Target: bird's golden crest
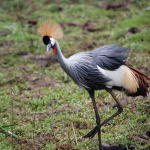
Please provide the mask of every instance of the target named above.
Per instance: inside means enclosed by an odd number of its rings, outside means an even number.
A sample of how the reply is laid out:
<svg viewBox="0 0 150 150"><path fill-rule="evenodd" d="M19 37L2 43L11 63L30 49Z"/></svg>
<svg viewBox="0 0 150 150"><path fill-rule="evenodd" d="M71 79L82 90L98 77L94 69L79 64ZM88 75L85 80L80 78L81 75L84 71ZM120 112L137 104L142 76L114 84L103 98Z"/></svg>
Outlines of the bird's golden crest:
<svg viewBox="0 0 150 150"><path fill-rule="evenodd" d="M38 33L42 36L47 36L52 37L58 39L59 39L63 37L63 31L60 25L54 22L50 21L46 21L42 23L41 24L38 28Z"/></svg>

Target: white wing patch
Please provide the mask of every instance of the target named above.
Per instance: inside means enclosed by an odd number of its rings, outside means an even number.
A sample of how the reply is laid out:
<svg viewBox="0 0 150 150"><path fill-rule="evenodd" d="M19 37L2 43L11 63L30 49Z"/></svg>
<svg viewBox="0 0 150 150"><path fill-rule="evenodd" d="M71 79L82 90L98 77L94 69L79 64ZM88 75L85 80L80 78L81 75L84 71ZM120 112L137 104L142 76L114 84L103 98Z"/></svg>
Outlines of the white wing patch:
<svg viewBox="0 0 150 150"><path fill-rule="evenodd" d="M130 93L134 93L138 91L137 90L139 87L138 80L135 75L127 66L123 65L121 66L117 69L113 71L102 69L101 67L97 66L98 70L107 77L111 79L112 80L106 83L106 87L110 88L114 86L123 87Z"/></svg>
<svg viewBox="0 0 150 150"><path fill-rule="evenodd" d="M107 85L106 86L110 88L113 86L117 86L122 87L123 85L124 71L124 65L121 66L117 69L112 71L103 69L101 67L97 66L98 70L107 77L111 79L112 80L106 83Z"/></svg>

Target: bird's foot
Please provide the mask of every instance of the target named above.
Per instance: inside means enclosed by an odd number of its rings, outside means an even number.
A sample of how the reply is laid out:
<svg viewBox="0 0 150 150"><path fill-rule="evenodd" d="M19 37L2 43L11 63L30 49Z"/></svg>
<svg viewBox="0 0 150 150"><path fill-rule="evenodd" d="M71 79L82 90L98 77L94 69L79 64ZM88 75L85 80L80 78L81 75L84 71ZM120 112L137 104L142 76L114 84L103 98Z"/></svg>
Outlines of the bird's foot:
<svg viewBox="0 0 150 150"><path fill-rule="evenodd" d="M89 133L82 137L85 138L90 138L90 139L94 137L97 132L97 127L98 129L97 125L96 127L92 129Z"/></svg>

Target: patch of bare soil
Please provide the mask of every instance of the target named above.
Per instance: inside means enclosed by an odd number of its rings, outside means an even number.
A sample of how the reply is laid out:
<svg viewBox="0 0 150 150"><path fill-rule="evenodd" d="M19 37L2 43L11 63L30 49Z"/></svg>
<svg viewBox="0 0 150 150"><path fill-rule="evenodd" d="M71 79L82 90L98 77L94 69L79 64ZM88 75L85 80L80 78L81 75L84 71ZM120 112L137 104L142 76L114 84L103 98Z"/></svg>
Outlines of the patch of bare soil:
<svg viewBox="0 0 150 150"><path fill-rule="evenodd" d="M26 59L30 59L35 61L38 65L43 67L47 67L56 62L57 61L56 58L57 57L51 56L48 54L43 55L39 55L31 53L26 53L24 54L18 54L21 55L22 58Z"/></svg>
<svg viewBox="0 0 150 150"><path fill-rule="evenodd" d="M77 112L78 112L81 110L77 107L73 106L69 104L65 104L63 105L58 107L54 110L48 110L41 112L36 112L36 118L41 119L45 119L43 118L48 117L54 114L58 114L64 112L72 113Z"/></svg>
<svg viewBox="0 0 150 150"><path fill-rule="evenodd" d="M75 122L74 120L73 124L75 128L80 129L91 129L92 127L93 126L89 123L85 122L76 122L78 121ZM70 124L70 126L71 126L71 125Z"/></svg>
<svg viewBox="0 0 150 150"><path fill-rule="evenodd" d="M133 34L137 33L141 31L141 29L136 27L131 27L133 28L130 28L129 27L128 32Z"/></svg>
<svg viewBox="0 0 150 150"><path fill-rule="evenodd" d="M37 121L38 120L44 120L46 118L55 114L60 114L58 113L66 112L70 113L79 112L80 110L79 108L68 104L64 104L64 105L57 107L59 108L54 109L54 110L49 108L49 109L42 111L37 112L33 112L33 113L25 111L18 109L13 110L13 112L14 114L19 115L24 117L24 121L27 123L28 121L32 121L29 119L33 119L31 118L35 117ZM81 127L85 124L79 125L77 124L76 126L79 127ZM11 110L8 110L8 112L12 112Z"/></svg>
<svg viewBox="0 0 150 150"><path fill-rule="evenodd" d="M56 149L57 150L79 150L81 149L74 148L72 145L68 144L60 144L62 145L58 145Z"/></svg>
<svg viewBox="0 0 150 150"><path fill-rule="evenodd" d="M69 104L65 104L63 105L62 105L58 107L56 107L58 108L54 110L54 113L58 113L66 111L64 112L77 112L81 111L81 109L77 107L73 106Z"/></svg>
<svg viewBox="0 0 150 150"><path fill-rule="evenodd" d="M21 139L22 138L18 139L13 139L13 142L12 139L8 139L10 140L14 143L19 144L21 148L21 149L32 150L39 150L43 147L49 142L58 142L58 138L57 140L54 135L50 134L45 134L45 135L43 134L39 134L41 135L33 138L35 139L26 139L28 138L24 139L23 138ZM20 150L20 148L16 148L15 150Z"/></svg>
<svg viewBox="0 0 150 150"><path fill-rule="evenodd" d="M103 150L137 150L135 146L133 145L128 146L128 147L124 145L119 143L120 144L112 144L112 145L108 143L103 143Z"/></svg>
<svg viewBox="0 0 150 150"><path fill-rule="evenodd" d="M82 27L83 29L89 32L95 32L103 30L103 28L97 27L97 24L96 23L89 20L83 24Z"/></svg>
<svg viewBox="0 0 150 150"><path fill-rule="evenodd" d="M135 135L134 134L133 138L135 141L142 145L146 144L150 142L150 131L145 132L147 133Z"/></svg>
<svg viewBox="0 0 150 150"><path fill-rule="evenodd" d="M105 9L110 10L115 10L113 11L120 10L128 10L128 8L126 6L129 4L126 2L121 2L123 3L119 2L121 3L107 3L104 7Z"/></svg>
<svg viewBox="0 0 150 150"><path fill-rule="evenodd" d="M74 22L70 22L61 24L62 27L65 28L69 26L72 27L70 26L75 27L77 26L82 28L83 30L83 32L95 32L103 30L104 29L96 26L98 25L94 22L89 20L84 23Z"/></svg>
<svg viewBox="0 0 150 150"><path fill-rule="evenodd" d="M44 87L48 87L53 86L57 83L56 82L55 80L48 77L45 77L41 76L43 77L39 77L32 75L29 75L25 76L25 78L28 82L29 80L30 85L29 83L28 90L40 89L38 88Z"/></svg>
<svg viewBox="0 0 150 150"><path fill-rule="evenodd" d="M12 44L11 41L2 41L4 42L0 42L0 47L9 46Z"/></svg>
<svg viewBox="0 0 150 150"><path fill-rule="evenodd" d="M93 49L95 47L96 43L95 42L91 42L91 43L85 41L84 43L79 43L78 45L79 49L90 50L88 49Z"/></svg>
<svg viewBox="0 0 150 150"><path fill-rule="evenodd" d="M36 21L38 20L29 20L27 21L28 25L29 28L36 26L38 22Z"/></svg>
<svg viewBox="0 0 150 150"><path fill-rule="evenodd" d="M36 119L41 120L42 120L46 118L55 114L60 114L58 113L66 112L71 113L80 111L78 108L67 104L64 104L64 105L57 107L59 108L53 109L55 110L50 109L43 111L34 113L30 114L32 113L27 114L26 112L26 114L29 116L35 115Z"/></svg>
<svg viewBox="0 0 150 150"><path fill-rule="evenodd" d="M12 32L9 31L0 31L0 36L6 36Z"/></svg>

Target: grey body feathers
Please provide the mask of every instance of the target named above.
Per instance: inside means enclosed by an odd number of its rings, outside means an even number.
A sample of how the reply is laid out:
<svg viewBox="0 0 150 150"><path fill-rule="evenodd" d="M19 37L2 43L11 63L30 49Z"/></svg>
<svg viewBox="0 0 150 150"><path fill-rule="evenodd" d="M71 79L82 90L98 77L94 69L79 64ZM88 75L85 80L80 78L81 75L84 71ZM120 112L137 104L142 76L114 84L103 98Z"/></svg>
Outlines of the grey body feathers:
<svg viewBox="0 0 150 150"><path fill-rule="evenodd" d="M66 60L67 67L64 68L64 69L67 73L80 87L83 87L87 89L87 90L91 89L96 90L101 89L105 89L106 87L106 82L110 81L112 80L102 74L98 69L97 66L107 70L114 70L125 64L125 60L127 59L128 55L121 53L128 50L128 48L124 48L120 47L119 46L114 44L114 45L103 46L103 47L92 50L93 51L82 52L75 54L67 59Z"/></svg>

